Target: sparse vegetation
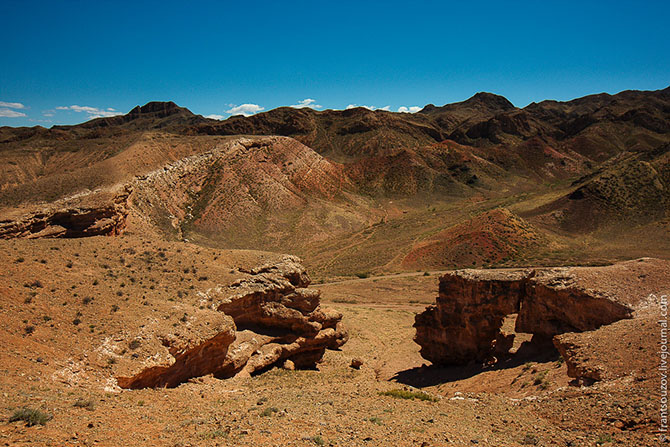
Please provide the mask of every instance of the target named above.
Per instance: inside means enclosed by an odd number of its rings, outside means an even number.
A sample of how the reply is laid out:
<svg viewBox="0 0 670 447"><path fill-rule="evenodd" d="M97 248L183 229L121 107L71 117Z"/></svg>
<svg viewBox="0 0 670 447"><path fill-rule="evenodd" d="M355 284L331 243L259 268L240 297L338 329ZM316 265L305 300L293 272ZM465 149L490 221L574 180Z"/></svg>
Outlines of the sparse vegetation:
<svg viewBox="0 0 670 447"><path fill-rule="evenodd" d="M279 410L275 407L267 407L269 408L265 408L260 414L260 416L267 417L271 416L274 414L279 412Z"/></svg>
<svg viewBox="0 0 670 447"><path fill-rule="evenodd" d="M374 416L376 417L370 417L368 420L373 423L379 425L383 425L383 421L378 417Z"/></svg>
<svg viewBox="0 0 670 447"><path fill-rule="evenodd" d="M381 394L380 395L403 399L415 399L424 401L437 402L439 399L424 392L418 391L414 391L402 389L396 389L378 393Z"/></svg>
<svg viewBox="0 0 670 447"><path fill-rule="evenodd" d="M202 438L205 439L228 438L229 434L228 432L222 429L218 429L202 434Z"/></svg>
<svg viewBox="0 0 670 447"><path fill-rule="evenodd" d="M523 445L538 445L539 441L536 435L535 435L531 433L527 433L521 441L522 446Z"/></svg>
<svg viewBox="0 0 670 447"><path fill-rule="evenodd" d="M542 389L545 390L549 388L550 387L550 383L548 379L547 378L548 370L545 370L538 373L537 374L534 379L533 384L538 386Z"/></svg>
<svg viewBox="0 0 670 447"><path fill-rule="evenodd" d="M601 445L614 442L614 438L609 434L601 434L596 441L596 445Z"/></svg>
<svg viewBox="0 0 670 447"><path fill-rule="evenodd" d="M317 435L310 438L309 439L317 445L320 446L324 446L326 443L326 441L319 435Z"/></svg>
<svg viewBox="0 0 670 447"><path fill-rule="evenodd" d="M15 410L11 417L10 416L9 422L24 421L27 426L42 425L46 425L47 422L53 418L53 416L40 410L25 407L20 409Z"/></svg>
<svg viewBox="0 0 670 447"><path fill-rule="evenodd" d="M95 408L95 403L90 399L79 398L74 402L73 406L77 408L84 408L92 412Z"/></svg>

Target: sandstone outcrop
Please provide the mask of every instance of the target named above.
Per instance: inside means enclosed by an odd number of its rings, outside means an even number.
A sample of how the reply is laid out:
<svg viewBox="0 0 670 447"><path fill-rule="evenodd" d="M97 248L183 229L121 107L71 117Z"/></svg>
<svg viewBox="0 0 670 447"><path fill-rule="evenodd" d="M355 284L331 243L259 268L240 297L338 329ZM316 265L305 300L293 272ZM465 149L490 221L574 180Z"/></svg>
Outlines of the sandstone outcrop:
<svg viewBox="0 0 670 447"><path fill-rule="evenodd" d="M98 191L62 200L46 207L29 210L16 210L7 214L0 219L0 238L4 239L15 238L73 238L104 235L119 235L124 229L129 211L127 202L132 189L128 187L124 187L119 191Z"/></svg>
<svg viewBox="0 0 670 447"><path fill-rule="evenodd" d="M203 293L201 297L209 303L205 309L200 309L201 319L208 318L207 329L191 339L184 340L184 336L161 337L163 346L169 350L170 356L167 364L152 365L130 377L121 377L116 380L121 388L174 387L191 378L211 374L218 378L243 377L277 366L288 365L292 368L314 368L324 355L326 349L337 349L347 341L348 335L341 322L342 316L339 312L320 307L320 292L309 288L310 279L297 257L285 256L280 262L261 266L250 270L241 270L246 276L225 287L221 286Z"/></svg>
<svg viewBox="0 0 670 447"><path fill-rule="evenodd" d="M504 317L518 313L515 325L516 333L529 333L546 340L563 333L591 331L620 320L633 318L635 310L646 303L647 296L658 291L658 284L667 284L668 261L645 258L604 267L573 267L546 269L514 270L462 270L449 273L440 278L439 295L435 305L431 305L415 319L416 335L415 340L421 347L421 355L435 364L465 364L471 361L484 361L510 348L510 336L501 332Z"/></svg>
<svg viewBox="0 0 670 447"><path fill-rule="evenodd" d="M432 362L439 364L464 364L472 360L483 360L491 354L494 341L500 332L505 316L517 312L521 295L525 293L525 283L530 275L530 271L462 270L444 275L440 280L438 301L416 317L414 326L417 330L415 340L421 347L421 355Z"/></svg>
<svg viewBox="0 0 670 447"><path fill-rule="evenodd" d="M633 318L619 321L610 325L603 326L594 331L565 333L554 337L552 342L566 362L568 376L575 379L576 383L587 385L597 381L614 380L627 376L633 376L638 382L649 379L658 380L658 367L667 368L667 349L663 345L667 340L667 320L662 309L667 307L667 298L670 293L670 280L658 285L657 292L649 295L647 300L637 305Z"/></svg>
<svg viewBox="0 0 670 447"><path fill-rule="evenodd" d="M169 353L167 364L159 364L147 367L137 374L131 377L117 377L117 383L122 388L134 389L152 387L174 387L191 378L213 373L218 370L225 361L230 345L235 338L235 326L231 318L223 314L209 310L201 310L191 319L189 332L185 334L173 333L158 336L160 343Z"/></svg>
<svg viewBox="0 0 670 447"><path fill-rule="evenodd" d="M347 341L348 335L341 322L342 315L335 310L320 307L320 291L307 288L311 281L297 257L287 256L280 263L273 265L265 265L250 271L250 276L232 284L227 291L233 293L212 305L232 317L238 329L238 336L231 349L226 365L217 373L217 377L228 377L234 375L248 375L275 365L280 365L286 360L292 361L296 368L312 368L321 359L326 349L337 349Z"/></svg>

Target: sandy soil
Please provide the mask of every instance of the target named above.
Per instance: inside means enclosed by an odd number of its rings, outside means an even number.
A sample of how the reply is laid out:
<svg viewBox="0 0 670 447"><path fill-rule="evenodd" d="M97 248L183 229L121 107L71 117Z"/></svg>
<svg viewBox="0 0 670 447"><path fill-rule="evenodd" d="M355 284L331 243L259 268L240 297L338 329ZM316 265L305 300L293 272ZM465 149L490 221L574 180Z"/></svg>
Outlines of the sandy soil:
<svg viewBox="0 0 670 447"><path fill-rule="evenodd" d="M513 359L496 367L434 368L419 356L412 326L415 315L436 297L438 274L400 275L320 285L324 303L343 312L351 339L340 351L328 351L318 370L292 371L277 369L246 379L217 380L211 377L196 378L174 389L119 390L113 379L149 352L129 349L113 350L147 327L149 320L159 325L177 325L199 291L236 279L236 268L273 259L271 253L218 251L181 243L163 243L131 235L117 238L91 238L78 240L0 241L0 261L3 266L0 291L0 445L103 446L136 445L193 446L235 445L284 446L332 445L337 446L523 446L658 445L654 434L656 410L649 381L638 384L628 378L584 388L569 385L565 366L554 352L541 352L532 357ZM24 407L39 409L53 416L45 425L27 426L21 422L8 422L15 410ZM395 390L417 391L425 392L428 400L402 399L380 393ZM349 367L354 357L364 362L360 370ZM87 296L94 296L93 302L82 304Z"/></svg>

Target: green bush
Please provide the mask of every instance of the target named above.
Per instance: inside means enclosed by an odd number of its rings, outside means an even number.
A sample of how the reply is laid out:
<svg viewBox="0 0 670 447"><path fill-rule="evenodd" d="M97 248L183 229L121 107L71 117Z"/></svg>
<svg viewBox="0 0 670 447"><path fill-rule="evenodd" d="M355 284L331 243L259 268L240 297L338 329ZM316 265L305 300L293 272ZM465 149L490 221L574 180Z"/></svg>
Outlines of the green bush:
<svg viewBox="0 0 670 447"><path fill-rule="evenodd" d="M15 410L12 416L10 417L9 422L24 421L27 426L41 425L45 425L53 416L36 409L33 409L26 407L19 409Z"/></svg>
<svg viewBox="0 0 670 447"><path fill-rule="evenodd" d="M269 407L264 410L264 411L260 413L261 416L266 417L272 416L275 412L276 413L280 411L276 408L274 407Z"/></svg>
<svg viewBox="0 0 670 447"><path fill-rule="evenodd" d="M396 389L388 391L378 393L381 395L404 399L416 399L426 401L435 402L439 400L437 398L426 393L419 391L413 391L401 389Z"/></svg>

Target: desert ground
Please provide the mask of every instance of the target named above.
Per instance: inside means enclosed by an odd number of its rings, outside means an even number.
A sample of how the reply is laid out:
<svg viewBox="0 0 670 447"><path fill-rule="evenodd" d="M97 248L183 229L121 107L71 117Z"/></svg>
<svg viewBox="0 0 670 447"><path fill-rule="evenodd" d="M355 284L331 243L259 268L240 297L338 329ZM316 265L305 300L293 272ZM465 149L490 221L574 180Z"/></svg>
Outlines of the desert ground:
<svg viewBox="0 0 670 447"><path fill-rule="evenodd" d="M128 344L139 334L150 335L162 326L189 325L179 319L194 312L189 297L238 275L237 269L274 259L279 255L257 252L219 251L182 243L164 243L134 235L72 239L2 241L3 287L2 321L2 374L0 378L3 417L0 434L3 445L306 445L459 445L524 446L656 445L657 411L654 388L658 375L639 379L629 376L588 386L570 386L565 364L555 352L534 354L490 367L435 367L421 357L414 336L414 316L435 300L440 272L413 273L354 279L314 285L322 291L322 304L341 311L350 339L338 350L329 350L314 370L289 370L277 367L256 375L219 380L210 375L193 378L175 388L127 390L117 387L114 380L151 353ZM25 407L38 409L52 417L45 425L7 422L15 410ZM361 361L360 369L351 368L353 358Z"/></svg>

